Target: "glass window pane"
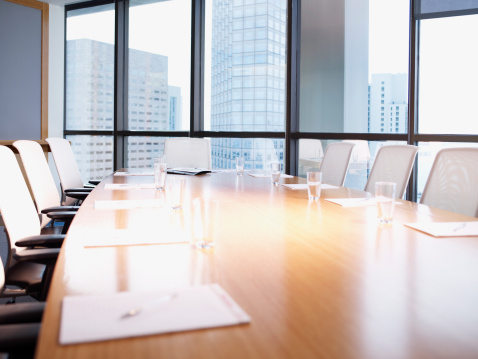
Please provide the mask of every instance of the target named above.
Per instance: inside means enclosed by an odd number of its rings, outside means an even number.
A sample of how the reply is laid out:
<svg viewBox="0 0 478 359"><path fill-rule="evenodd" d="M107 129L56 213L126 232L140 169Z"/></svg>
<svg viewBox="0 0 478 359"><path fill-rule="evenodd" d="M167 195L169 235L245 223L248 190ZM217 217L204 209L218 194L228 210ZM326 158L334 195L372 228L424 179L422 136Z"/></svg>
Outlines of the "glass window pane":
<svg viewBox="0 0 478 359"><path fill-rule="evenodd" d="M189 130L190 96L191 40L191 1L185 0L157 1L148 1L146 5L143 0L131 0L129 12L129 73L128 96L128 129L142 131L154 130L161 131Z"/></svg>
<svg viewBox="0 0 478 359"><path fill-rule="evenodd" d="M66 82L65 86L66 98L65 112L66 120L66 130L113 130L114 102L114 38L115 22L114 4L109 4L78 10L68 11L66 22Z"/></svg>
<svg viewBox="0 0 478 359"><path fill-rule="evenodd" d="M408 118L408 71L409 37L409 0L389 0L351 1L339 2L324 0L303 0L301 7L300 107L300 130L304 132L385 133L406 133ZM383 106L387 111L380 111ZM395 106L400 105L397 112Z"/></svg>
<svg viewBox="0 0 478 359"><path fill-rule="evenodd" d="M245 157L245 170L260 171L269 171L271 162L279 162L284 166L284 139L246 138L211 138L212 164L212 169L235 169L235 157Z"/></svg>
<svg viewBox="0 0 478 359"><path fill-rule="evenodd" d="M355 144L352 154L344 186L360 190L364 189L369 175L375 159L376 154L379 148L385 145L407 144L405 142L397 141L376 141L354 140L345 140L342 142L349 142ZM301 139L299 142L299 167L298 176L305 178L308 171L314 171L319 170L327 146L332 143L342 141L329 140Z"/></svg>
<svg viewBox="0 0 478 359"><path fill-rule="evenodd" d="M113 136L98 136L76 135L70 135L65 138L72 143L71 145L84 182L86 183L89 180L101 180L113 172Z"/></svg>
<svg viewBox="0 0 478 359"><path fill-rule="evenodd" d="M419 80L419 114L418 121L420 133L453 134L478 134L478 118L475 106L478 95L478 69L476 65L478 61L478 42L470 38L470 34L476 34L478 30L478 15L456 17L425 20L420 21L420 57Z"/></svg>
<svg viewBox="0 0 478 359"><path fill-rule="evenodd" d="M153 159L164 154L164 145L165 137L156 137L150 136L146 137L134 136L129 136L127 139L125 149L125 157L126 159L125 168L153 168Z"/></svg>
<svg viewBox="0 0 478 359"><path fill-rule="evenodd" d="M206 5L205 65L204 128L208 131L261 131L280 132L285 131L286 70L287 0L270 1L265 5L258 1L243 2L235 1L226 2L207 0ZM268 92L275 93L275 98L265 97ZM254 116L258 112L262 112L258 117ZM251 112L246 118L246 112Z"/></svg>

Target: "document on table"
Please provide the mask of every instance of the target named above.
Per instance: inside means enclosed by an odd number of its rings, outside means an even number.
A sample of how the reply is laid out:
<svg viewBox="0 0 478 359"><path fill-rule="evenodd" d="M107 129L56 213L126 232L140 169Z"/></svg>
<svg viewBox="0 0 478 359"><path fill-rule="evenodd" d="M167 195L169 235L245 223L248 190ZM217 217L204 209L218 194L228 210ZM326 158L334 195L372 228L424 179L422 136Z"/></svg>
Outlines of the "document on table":
<svg viewBox="0 0 478 359"><path fill-rule="evenodd" d="M282 184L282 186L292 190L306 190L308 189L308 185L306 184ZM338 189L339 187L327 184L321 184L320 187L320 189Z"/></svg>
<svg viewBox="0 0 478 359"><path fill-rule="evenodd" d="M343 207L356 207L363 206L376 205L376 201L375 198L327 198L324 200L332 203L337 204Z"/></svg>
<svg viewBox="0 0 478 359"><path fill-rule="evenodd" d="M270 174L260 173L251 173L247 175L257 178L270 178L271 176ZM281 174L280 178L293 178L293 175Z"/></svg>
<svg viewBox="0 0 478 359"><path fill-rule="evenodd" d="M129 184L129 183L124 184L116 183L111 183L109 184L105 184L105 189L112 190L120 190L141 189L156 189L155 184L153 183L138 184L134 183Z"/></svg>
<svg viewBox="0 0 478 359"><path fill-rule="evenodd" d="M155 199L149 200L99 200L95 201L94 206L95 204L95 209L124 209L143 208L160 207L164 206L164 201L159 200Z"/></svg>
<svg viewBox="0 0 478 359"><path fill-rule="evenodd" d="M188 243L189 239L181 228L176 228L172 225L161 230L161 223L159 223L156 228L152 225L146 225L142 230L124 229L119 229L102 232L97 232L96 235L85 238L82 244L85 247L96 247L119 246L129 246L151 244L171 244Z"/></svg>
<svg viewBox="0 0 478 359"><path fill-rule="evenodd" d="M443 222L421 223L405 223L404 225L408 227L433 236L438 237L470 236L478 236L478 221L472 221L470 222Z"/></svg>
<svg viewBox="0 0 478 359"><path fill-rule="evenodd" d="M152 171L144 171L142 172L116 172L115 171L114 176L154 176L154 172Z"/></svg>
<svg viewBox="0 0 478 359"><path fill-rule="evenodd" d="M208 285L150 292L122 292L111 294L75 296L65 296L62 303L59 339L60 345L116 339L175 332L226 326L249 323L251 319L245 311L217 284ZM124 315L134 309L142 310L134 315L126 316Z"/></svg>

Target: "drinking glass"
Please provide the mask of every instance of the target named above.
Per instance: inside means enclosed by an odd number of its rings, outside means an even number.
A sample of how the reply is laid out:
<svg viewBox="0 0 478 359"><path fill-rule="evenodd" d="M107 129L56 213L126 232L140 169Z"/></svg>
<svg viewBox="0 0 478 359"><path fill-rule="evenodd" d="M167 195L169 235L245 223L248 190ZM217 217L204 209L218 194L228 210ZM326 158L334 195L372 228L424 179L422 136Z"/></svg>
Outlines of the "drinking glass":
<svg viewBox="0 0 478 359"><path fill-rule="evenodd" d="M161 159L157 158L156 157L154 164L154 178L156 189L160 190L164 190L165 188L167 172L167 167L166 163L163 163Z"/></svg>
<svg viewBox="0 0 478 359"><path fill-rule="evenodd" d="M237 175L242 176L244 172L244 157L236 157L236 171Z"/></svg>
<svg viewBox="0 0 478 359"><path fill-rule="evenodd" d="M308 193L309 199L314 200L318 200L320 197L321 188L322 174L321 172L307 172L307 179Z"/></svg>
<svg viewBox="0 0 478 359"><path fill-rule="evenodd" d="M206 249L214 247L218 223L219 207L219 202L214 200L197 198L193 200L193 218L194 244L197 249Z"/></svg>
<svg viewBox="0 0 478 359"><path fill-rule="evenodd" d="M272 163L271 166L271 182L276 186L280 185L279 184L280 177L281 173L281 164L279 163Z"/></svg>
<svg viewBox="0 0 478 359"><path fill-rule="evenodd" d="M395 204L395 199L396 183L392 182L377 182L375 186L375 197L377 205L378 215L378 221L381 223L391 223L393 219L394 208Z"/></svg>
<svg viewBox="0 0 478 359"><path fill-rule="evenodd" d="M173 210L178 210L182 209L183 200L184 194L185 180L184 178L176 177L171 177L169 180L169 193L170 203Z"/></svg>

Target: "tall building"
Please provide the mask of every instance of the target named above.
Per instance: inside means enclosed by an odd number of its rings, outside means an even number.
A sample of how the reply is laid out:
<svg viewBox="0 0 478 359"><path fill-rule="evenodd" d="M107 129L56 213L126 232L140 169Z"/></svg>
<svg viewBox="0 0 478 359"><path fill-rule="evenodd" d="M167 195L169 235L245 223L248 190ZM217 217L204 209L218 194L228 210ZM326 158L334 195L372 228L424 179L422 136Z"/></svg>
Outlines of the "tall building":
<svg viewBox="0 0 478 359"><path fill-rule="evenodd" d="M88 39L79 39L67 41L67 54L66 115L68 119L68 129L112 130L114 111L113 99L114 89L114 45ZM181 122L181 96L180 89L168 85L168 58L161 55L130 49L129 55L128 102L128 119L127 128L134 131L165 130L175 129ZM102 178L113 171L112 155L113 147L112 136L71 136L72 144L84 178ZM125 149L127 166L131 168L140 168L151 167L151 160L164 146L164 138L128 137Z"/></svg>
<svg viewBox="0 0 478 359"><path fill-rule="evenodd" d="M408 79L406 74L373 74L371 83L369 86L369 133L407 133L408 111Z"/></svg>
<svg viewBox="0 0 478 359"><path fill-rule="evenodd" d="M211 131L284 131L286 84L286 53L287 1L270 0L261 2L248 1L214 0L212 7L211 102ZM233 168L235 156L245 156L245 168L265 169L270 162L283 159L283 140L275 139L227 139L213 138L211 142L213 167L222 168Z"/></svg>

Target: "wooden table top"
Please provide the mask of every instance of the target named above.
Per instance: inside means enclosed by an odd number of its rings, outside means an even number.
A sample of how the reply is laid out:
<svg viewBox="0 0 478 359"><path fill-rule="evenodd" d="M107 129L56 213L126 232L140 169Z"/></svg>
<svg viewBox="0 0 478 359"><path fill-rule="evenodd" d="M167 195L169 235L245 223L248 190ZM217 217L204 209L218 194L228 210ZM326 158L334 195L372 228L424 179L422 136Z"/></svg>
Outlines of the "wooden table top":
<svg viewBox="0 0 478 359"><path fill-rule="evenodd" d="M39 359L66 358L275 358L478 358L478 237L435 238L403 226L406 222L468 221L472 218L404 201L397 205L393 225L383 225L376 222L377 209L373 206L344 208L322 200L327 197L361 197L363 192L345 188L324 190L320 201L309 202L306 191L272 186L268 178L239 177L234 173L214 173L200 176L186 176L186 198L184 210L174 212L167 207L117 210L94 208L94 200L165 199L165 193L149 189L121 190L105 190L105 183L152 183L151 176L110 176L92 192L79 211L71 227L57 263L44 317L36 355ZM152 290L179 285L193 285L218 282L251 317L251 324L83 344L59 346L58 341L62 298L66 295L77 295ZM216 234L216 248L203 253L186 244L122 246L85 249L81 242L116 229L143 230L160 222L167 233L190 235L191 198L216 198L220 203L220 219ZM282 183L305 183L303 178L281 179Z"/></svg>

